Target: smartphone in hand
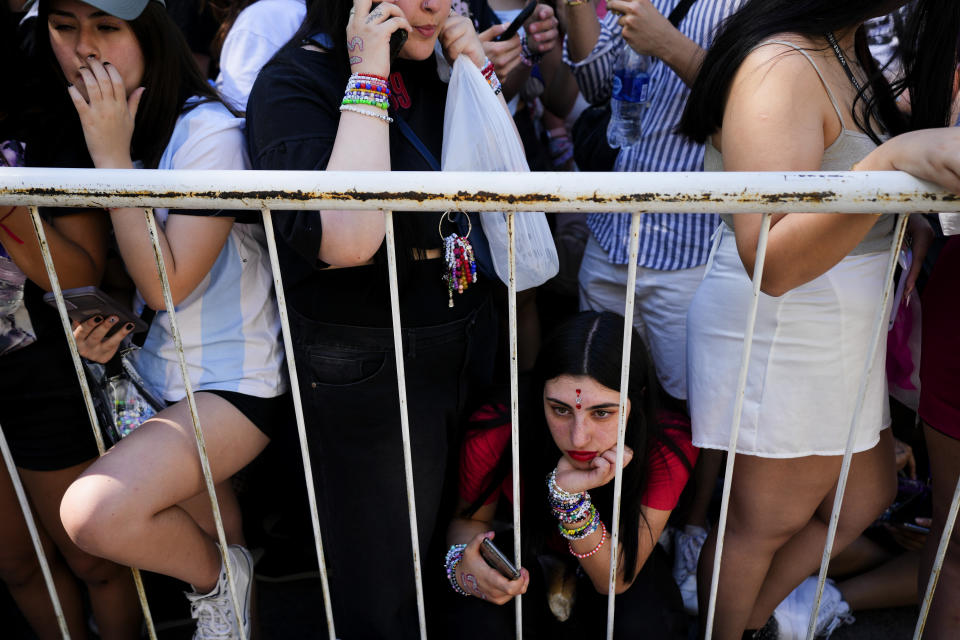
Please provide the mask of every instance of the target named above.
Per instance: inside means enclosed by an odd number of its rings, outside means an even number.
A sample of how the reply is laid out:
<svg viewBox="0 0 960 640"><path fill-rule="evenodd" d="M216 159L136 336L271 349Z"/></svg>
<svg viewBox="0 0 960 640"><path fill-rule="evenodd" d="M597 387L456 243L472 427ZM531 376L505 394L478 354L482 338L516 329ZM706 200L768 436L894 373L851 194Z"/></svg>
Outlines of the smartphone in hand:
<svg viewBox="0 0 960 640"><path fill-rule="evenodd" d="M398 29L391 34L390 43L390 59L391 63L395 59L406 42L409 34L405 29ZM372 5L370 10L371 14L381 3L377 2Z"/></svg>
<svg viewBox="0 0 960 640"><path fill-rule="evenodd" d="M487 564L509 580L514 580L520 578L521 574L507 558L494 544L490 539L484 539L480 546L480 552Z"/></svg>
<svg viewBox="0 0 960 640"><path fill-rule="evenodd" d="M527 4L509 25L507 29L492 40L499 42L508 40L514 36L520 28L532 14L537 5L537 0L531 0Z"/></svg>

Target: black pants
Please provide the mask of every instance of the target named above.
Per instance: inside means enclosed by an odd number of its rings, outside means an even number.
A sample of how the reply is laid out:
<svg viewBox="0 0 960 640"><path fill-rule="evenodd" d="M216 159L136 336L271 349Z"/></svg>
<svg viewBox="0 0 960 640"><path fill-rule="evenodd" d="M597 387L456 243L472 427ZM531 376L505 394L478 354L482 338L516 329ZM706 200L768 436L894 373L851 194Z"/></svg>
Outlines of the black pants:
<svg viewBox="0 0 960 640"><path fill-rule="evenodd" d="M672 578L669 559L663 548L657 545L629 589L616 597L614 638L642 638L646 640L685 640L688 635L688 621L683 609L680 593ZM531 579L527 593L523 596L524 637L534 639L573 638L588 640L606 638L607 596L598 593L587 575L578 575L575 602L569 619L561 624L549 610L543 573L538 563L528 563ZM461 640L504 640L515 637L515 607L513 602L500 606L472 597L463 597L448 590L444 607L447 620L446 638ZM502 548L511 549L508 533L497 535L497 542Z"/></svg>
<svg viewBox="0 0 960 640"><path fill-rule="evenodd" d="M337 635L345 640L373 638L415 638L419 636L407 502L392 329L346 327L311 321L291 311L291 326L306 420ZM435 568L423 563L442 499L450 443L455 441L470 390L489 384L497 329L489 300L464 319L438 326L402 330L421 565L426 574Z"/></svg>

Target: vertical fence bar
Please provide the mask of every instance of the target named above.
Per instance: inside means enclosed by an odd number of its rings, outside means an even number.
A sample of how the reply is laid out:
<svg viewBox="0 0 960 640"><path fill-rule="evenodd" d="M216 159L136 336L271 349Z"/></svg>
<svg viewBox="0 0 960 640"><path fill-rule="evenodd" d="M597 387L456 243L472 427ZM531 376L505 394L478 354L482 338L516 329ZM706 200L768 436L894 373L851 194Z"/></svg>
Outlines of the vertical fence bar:
<svg viewBox="0 0 960 640"><path fill-rule="evenodd" d="M63 639L67 640L71 638L56 588L35 522L32 511L24 490L5 436L0 427L0 453L8 471L19 503L37 556L43 578L47 588Z"/></svg>
<svg viewBox="0 0 960 640"><path fill-rule="evenodd" d="M821 562L813 609L808 623L807 640L813 640L824 586L831 557L837 528L852 459L852 451L857 433L857 424L864 404L867 386L881 338L887 322L887 303L890 298L897 259L906 229L909 214L900 214L889 253L881 299L872 331L871 340L858 391L856 405L852 416L845 450Z"/></svg>
<svg viewBox="0 0 960 640"><path fill-rule="evenodd" d="M84 370L72 331L71 322L68 315L61 288L50 251L38 206L29 206L31 218L49 280L72 359L99 454L103 455L106 449ZM156 640L155 628L139 570L131 567L132 575L144 617L149 639Z"/></svg>
<svg viewBox="0 0 960 640"><path fill-rule="evenodd" d="M171 332L178 358L178 362L185 390L189 410L191 415L201 467L211 506L223 563L239 630L243 634L243 625L242 621L243 611L234 578L234 571L230 561L220 509L206 448L204 435L201 429L198 411L183 351L181 335L176 318L175 306L172 299L172 293L161 247L159 243L159 235L152 207L146 208L144 212L160 280Z"/></svg>
<svg viewBox="0 0 960 640"><path fill-rule="evenodd" d="M384 211L392 319L396 361L402 438L412 550L418 612L421 640L426 640L426 624L416 509L406 388L401 325L399 307L399 298L393 211Z"/></svg>
<svg viewBox="0 0 960 640"><path fill-rule="evenodd" d="M519 442L518 365L518 348L516 294L515 213L510 211L507 215L509 279L508 288L508 308L510 356L511 408L511 435L514 547L514 559L515 567L521 567L521 544ZM516 625L516 639L521 640L523 636L522 621L522 594L518 594L515 599Z"/></svg>
<svg viewBox="0 0 960 640"><path fill-rule="evenodd" d="M922 636L932 603L937 584L954 529L960 507L960 478L959 478L954 492L951 506L944 525L943 533L940 540L931 573L929 578L913 638L919 640Z"/></svg>
<svg viewBox="0 0 960 640"><path fill-rule="evenodd" d="M771 213L766 213L763 217L758 242L752 279L753 295L748 313L744 339L743 353L739 373L728 448L719 520L717 524L717 537L712 574L705 633L705 640L712 640L719 577L728 512L733 473L748 371L760 294L760 290L771 221Z"/></svg>
<svg viewBox="0 0 960 640"><path fill-rule="evenodd" d="M614 483L613 506L610 535L610 563L608 583L606 634L607 640L613 640L615 616L615 605L620 536L619 537L622 491L622 474L626 420L626 408L628 400L628 388L630 369L630 356L632 344L635 295L641 213L631 213L629 258L625 298L624 326L620 384L617 445Z"/></svg>
<svg viewBox="0 0 960 640"><path fill-rule="evenodd" d="M300 445L318 565L325 608L329 640L335 640L336 636L328 578L319 520L311 458L307 441L301 396L293 349L293 344L285 300L285 295L279 263L271 210L264 208L262 214L277 301L293 402Z"/></svg>

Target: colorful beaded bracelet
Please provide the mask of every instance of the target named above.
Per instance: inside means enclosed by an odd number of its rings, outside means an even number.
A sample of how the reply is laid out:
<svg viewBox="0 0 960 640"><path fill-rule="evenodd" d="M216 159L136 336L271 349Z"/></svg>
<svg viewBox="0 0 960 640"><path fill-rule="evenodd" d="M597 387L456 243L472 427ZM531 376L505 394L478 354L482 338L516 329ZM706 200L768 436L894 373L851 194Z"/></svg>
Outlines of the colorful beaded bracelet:
<svg viewBox="0 0 960 640"><path fill-rule="evenodd" d="M589 535L598 526L599 516L595 507L592 504L590 507L588 520L581 526L574 529L569 529L564 526L564 522L558 522L558 530L563 537L569 540L575 540L583 538Z"/></svg>
<svg viewBox="0 0 960 640"><path fill-rule="evenodd" d="M355 105L359 104L371 106L384 110L389 109L389 103L365 98L361 98L345 97L342 101L341 105Z"/></svg>
<svg viewBox="0 0 960 640"><path fill-rule="evenodd" d="M464 550L467 544L454 544L448 549L445 560L445 567L447 578L453 590L458 594L469 597L471 595L461 587L456 577L456 568L462 559Z"/></svg>
<svg viewBox="0 0 960 640"><path fill-rule="evenodd" d="M389 124L393 122L393 118L387 115L384 115L373 113L361 108L342 104L339 109L340 112L348 111L373 118L381 120Z"/></svg>
<svg viewBox="0 0 960 640"><path fill-rule="evenodd" d="M562 504L564 503L572 505L580 501L586 496L589 500L589 495L587 491L572 493L567 491L558 486L556 480L557 470L556 468L547 476L547 487L551 498L557 502Z"/></svg>
<svg viewBox="0 0 960 640"><path fill-rule="evenodd" d="M582 554L577 553L573 548L571 542L568 542L568 549L573 556L581 560L589 557L597 553L603 545L607 537L607 529L601 520L600 527L602 535L599 543L589 552Z"/></svg>

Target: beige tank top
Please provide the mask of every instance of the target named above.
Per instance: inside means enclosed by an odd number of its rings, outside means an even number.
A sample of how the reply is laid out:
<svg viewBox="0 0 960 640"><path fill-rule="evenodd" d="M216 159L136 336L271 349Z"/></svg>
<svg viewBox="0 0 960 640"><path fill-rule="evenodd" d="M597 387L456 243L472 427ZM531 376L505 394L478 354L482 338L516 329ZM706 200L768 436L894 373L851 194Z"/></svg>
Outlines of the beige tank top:
<svg viewBox="0 0 960 640"><path fill-rule="evenodd" d="M877 146L870 137L861 132L846 128L843 115L833 94L816 64L809 54L796 44L780 40L770 40L757 45L779 44L788 46L800 52L810 63L817 73L836 112L841 124L841 132L835 141L825 149L820 169L824 171L848 171L854 164L862 159ZM855 255L889 251L895 222L895 214L885 214L880 217L864 238L848 255ZM709 139L705 146L704 171L724 171L722 156ZM729 214L721 214L721 218L728 227L733 228L733 216Z"/></svg>

